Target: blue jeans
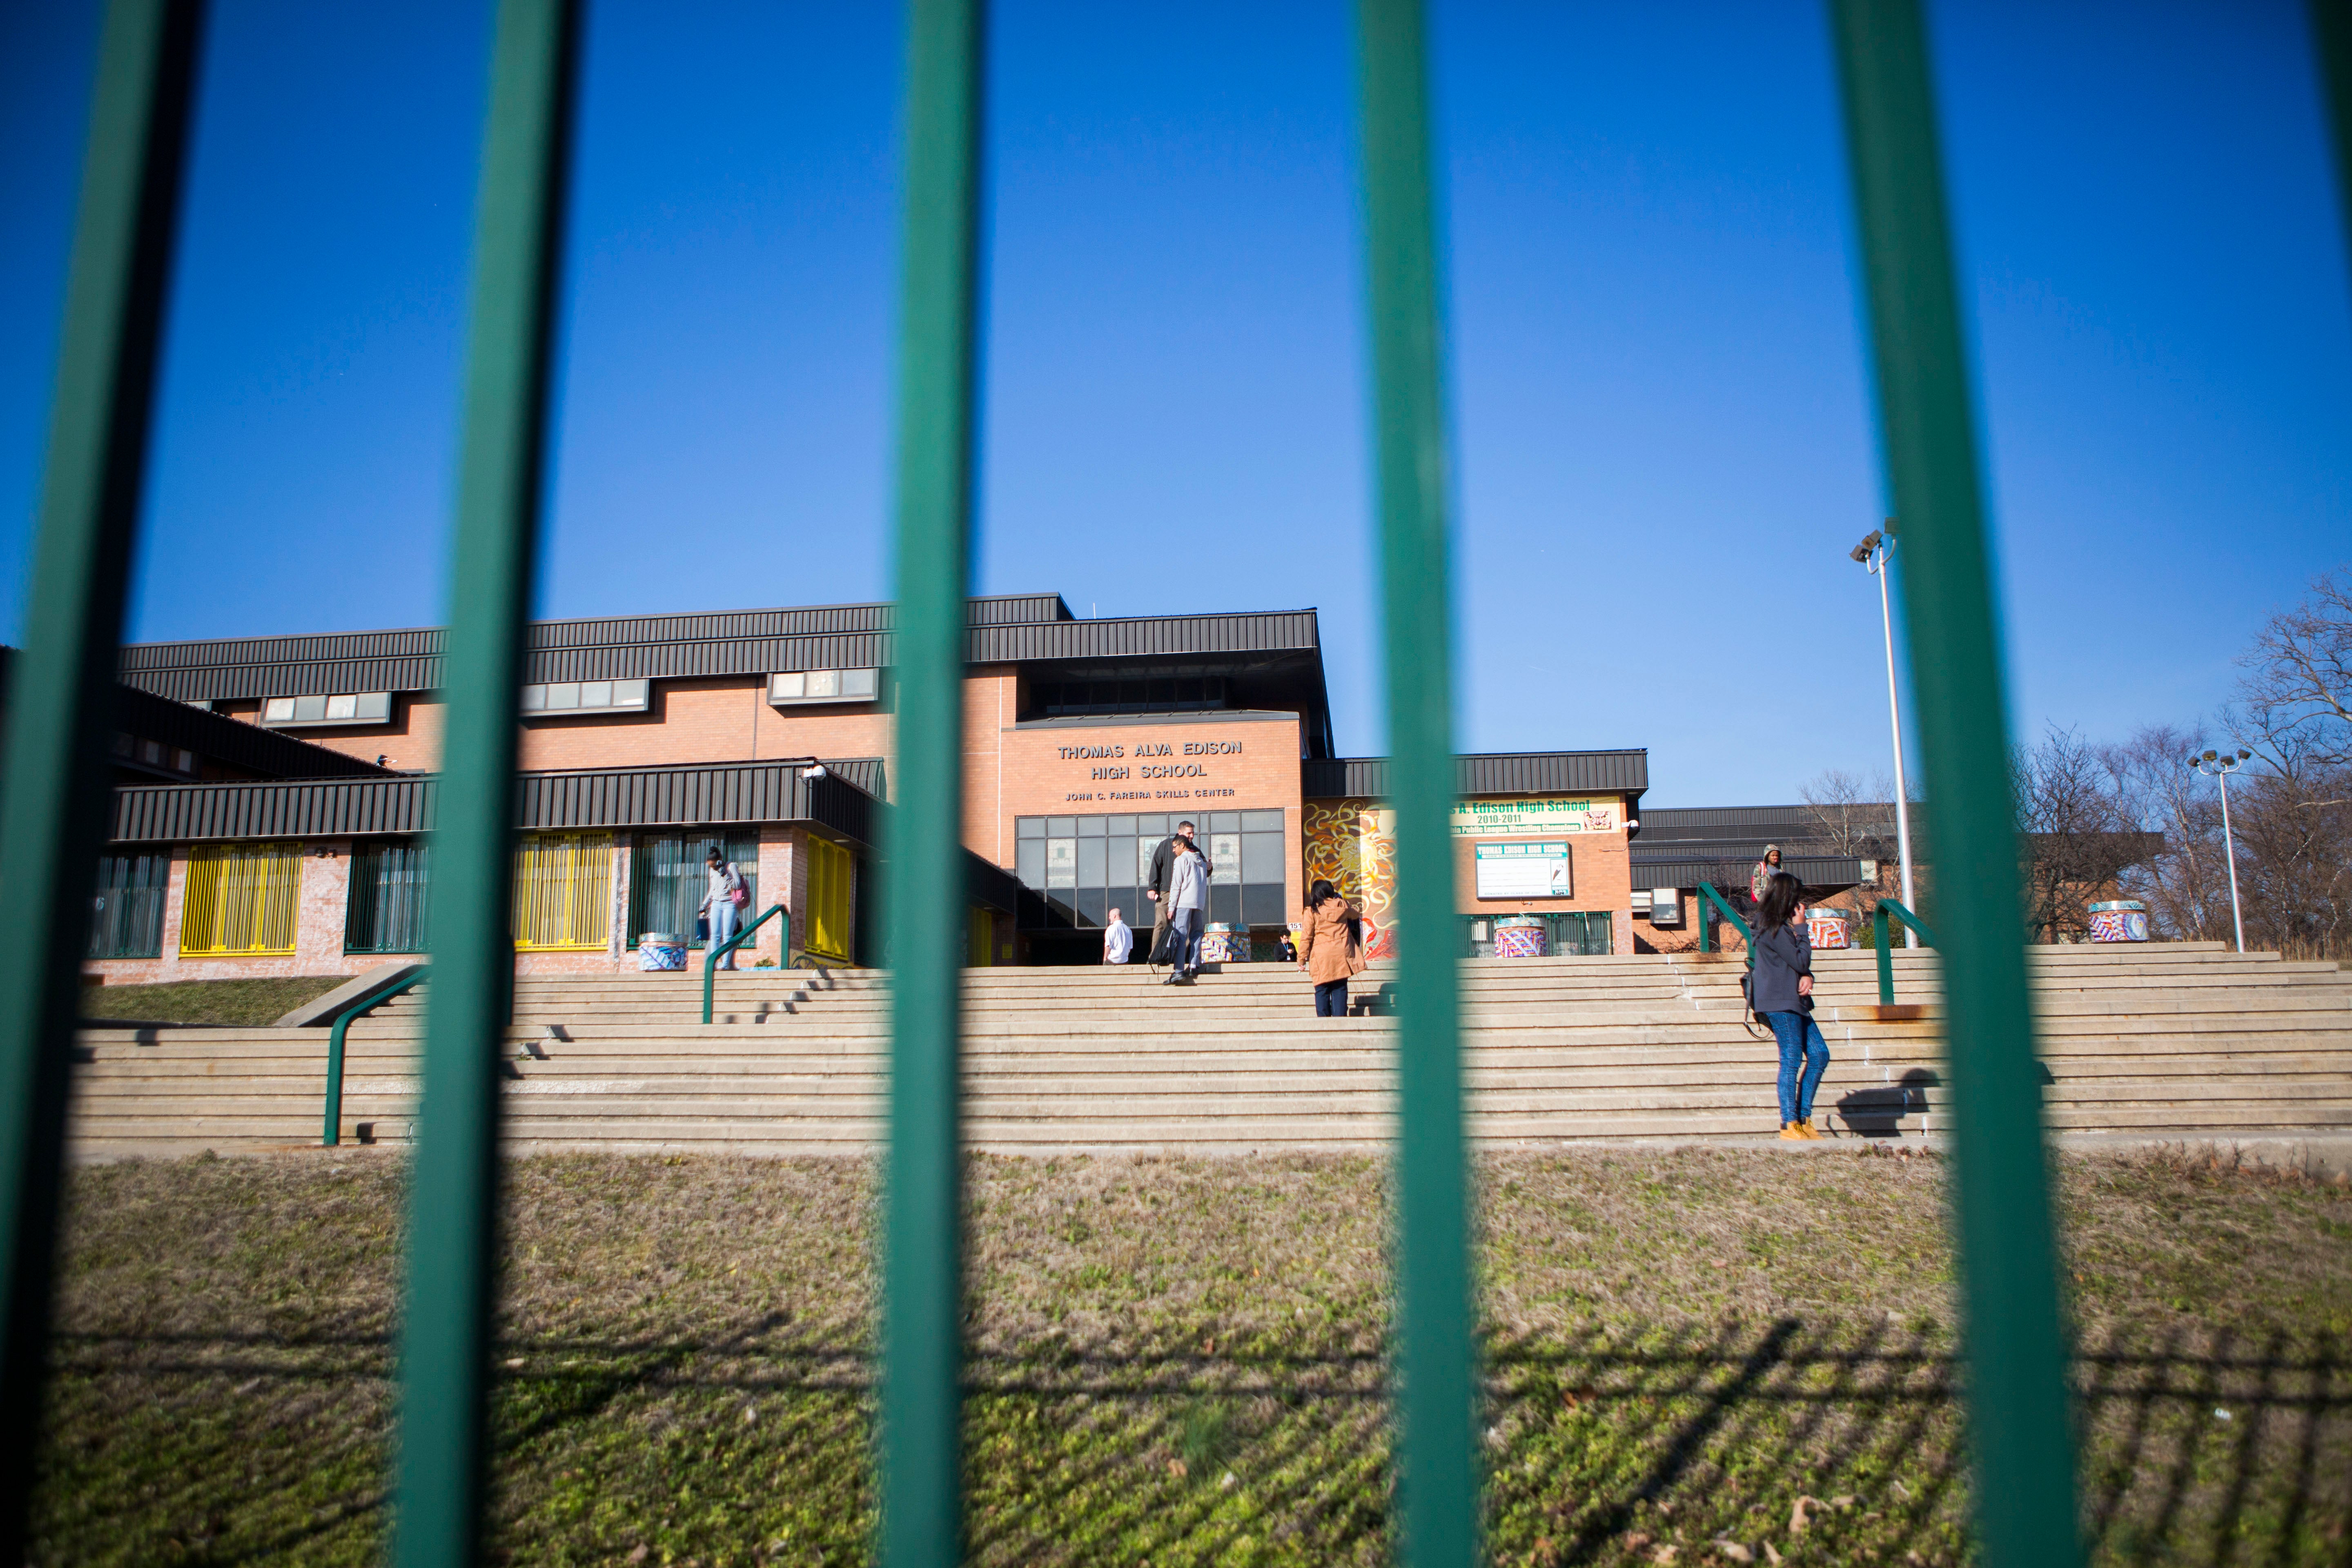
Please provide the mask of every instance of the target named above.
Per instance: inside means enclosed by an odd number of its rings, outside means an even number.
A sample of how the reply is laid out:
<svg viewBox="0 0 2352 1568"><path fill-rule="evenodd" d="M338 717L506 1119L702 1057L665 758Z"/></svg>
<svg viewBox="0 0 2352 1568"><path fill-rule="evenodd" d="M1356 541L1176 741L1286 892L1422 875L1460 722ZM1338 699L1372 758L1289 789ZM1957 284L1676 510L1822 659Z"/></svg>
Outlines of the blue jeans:
<svg viewBox="0 0 2352 1568"><path fill-rule="evenodd" d="M1771 1012L1759 1015L1773 1031L1779 1046L1780 1064L1778 1089L1780 1120L1783 1124L1811 1118L1815 1091L1830 1058L1823 1035L1811 1015L1796 1012ZM1804 1064L1800 1077L1800 1058Z"/></svg>
<svg viewBox="0 0 2352 1568"><path fill-rule="evenodd" d="M1197 973L1200 963L1200 950L1204 929L1203 910L1196 909L1172 910L1170 919L1175 932L1171 968L1175 972Z"/></svg>
<svg viewBox="0 0 2352 1568"><path fill-rule="evenodd" d="M1346 979L1333 982L1317 984L1314 988L1318 1017L1343 1017L1347 1016L1349 1004L1348 984Z"/></svg>
<svg viewBox="0 0 2352 1568"><path fill-rule="evenodd" d="M709 932L705 954L711 953L737 933L739 911L730 897L713 900L709 910ZM719 966L723 969L734 969L735 953L730 952Z"/></svg>

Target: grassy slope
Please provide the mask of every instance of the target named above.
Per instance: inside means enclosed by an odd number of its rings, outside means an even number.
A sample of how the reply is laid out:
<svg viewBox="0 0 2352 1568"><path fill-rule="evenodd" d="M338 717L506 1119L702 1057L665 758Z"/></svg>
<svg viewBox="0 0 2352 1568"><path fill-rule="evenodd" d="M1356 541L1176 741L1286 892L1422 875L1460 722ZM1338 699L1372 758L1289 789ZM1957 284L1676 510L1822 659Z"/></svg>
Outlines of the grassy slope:
<svg viewBox="0 0 2352 1568"><path fill-rule="evenodd" d="M1893 1158L1635 1153L1498 1157L1485 1167L1486 1322L1494 1396L1487 1415L1492 1560L1507 1563L1741 1561L1715 1542L1800 1563L1958 1561L1962 1507L1940 1168ZM1369 1161L975 1162L970 1557L980 1563L1382 1563L1389 1521L1382 1411L1382 1189ZM514 1165L496 1528L511 1562L862 1562L872 1500L867 1479L867 1170L850 1163L542 1158ZM77 1173L49 1458L39 1510L40 1563L372 1562L378 1540L401 1168L384 1157L113 1165ZM2089 1431L2084 1492L2102 1561L2344 1563L2352 1544L2352 1196L2334 1188L2142 1162L2073 1162L2063 1183Z"/></svg>
<svg viewBox="0 0 2352 1568"><path fill-rule="evenodd" d="M353 977L347 975L321 975L85 987L81 1010L85 1018L205 1025L268 1026L294 1008L329 992Z"/></svg>

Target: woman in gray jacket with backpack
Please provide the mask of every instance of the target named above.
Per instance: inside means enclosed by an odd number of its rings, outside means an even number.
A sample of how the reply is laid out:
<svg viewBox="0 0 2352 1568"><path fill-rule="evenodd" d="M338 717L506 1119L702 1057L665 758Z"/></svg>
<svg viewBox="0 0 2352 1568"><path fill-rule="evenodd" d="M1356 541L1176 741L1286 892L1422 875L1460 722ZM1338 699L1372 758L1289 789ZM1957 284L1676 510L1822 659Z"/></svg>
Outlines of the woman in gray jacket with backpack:
<svg viewBox="0 0 2352 1568"><path fill-rule="evenodd" d="M1805 922L1801 884L1793 875L1776 871L1766 882L1755 933L1754 964L1750 978L1750 1009L1774 1031L1780 1052L1778 1089L1781 1140L1810 1141L1821 1138L1811 1123L1813 1096L1830 1058L1825 1040L1812 1015L1810 936Z"/></svg>

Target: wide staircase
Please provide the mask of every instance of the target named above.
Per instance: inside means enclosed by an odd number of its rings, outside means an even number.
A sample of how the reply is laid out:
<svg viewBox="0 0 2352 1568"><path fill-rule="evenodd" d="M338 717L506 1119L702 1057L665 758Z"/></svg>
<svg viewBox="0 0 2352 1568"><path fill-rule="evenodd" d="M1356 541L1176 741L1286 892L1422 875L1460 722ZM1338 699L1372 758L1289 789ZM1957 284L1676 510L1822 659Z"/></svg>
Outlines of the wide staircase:
<svg viewBox="0 0 2352 1568"><path fill-rule="evenodd" d="M1168 988L1139 964L1120 969L977 969L966 974L966 1125L972 1146L995 1152L1242 1152L1377 1148L1390 1136L1393 1106L1394 978L1377 966L1355 984L1360 1016L1318 1021L1306 981L1290 966L1237 964ZM859 1154L877 1146L887 1048L887 975L852 970L745 972L719 976L713 1024L699 1024L700 979L669 974L521 978L502 1049L508 1146L512 1150ZM2352 977L2337 967L2183 943L2032 949L2044 1105L2056 1131L2219 1142L2352 1136ZM1471 1133L1486 1146L1534 1146L1567 1140L1742 1139L1774 1133L1775 1047L1743 1022L1738 958L1680 956L1466 962L1462 972ZM72 1140L83 1157L316 1146L321 1140L327 1028L184 1028L86 1030L76 1076ZM1874 954L1818 954L1816 1011L1833 1057L1815 1108L1833 1134L1909 1140L1941 1131L1948 1110L1937 961L1927 950L1896 953L1897 1001L1925 1016L1880 1016ZM412 1131L424 989L383 1004L351 1026L340 1132L345 1145L404 1145Z"/></svg>

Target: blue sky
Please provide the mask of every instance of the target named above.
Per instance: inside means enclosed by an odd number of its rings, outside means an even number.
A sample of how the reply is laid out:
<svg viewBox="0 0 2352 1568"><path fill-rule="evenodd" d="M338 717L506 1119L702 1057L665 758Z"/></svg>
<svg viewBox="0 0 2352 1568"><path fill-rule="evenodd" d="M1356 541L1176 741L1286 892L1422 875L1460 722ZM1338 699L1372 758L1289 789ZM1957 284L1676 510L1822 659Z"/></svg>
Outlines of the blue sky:
<svg viewBox="0 0 2352 1568"><path fill-rule="evenodd" d="M1825 26L1815 5L1435 5L1459 475L1460 737L1465 750L1649 746L1655 805L1780 801L1824 767L1883 768L1886 716L1874 592L1844 552L1881 511ZM2017 725L2109 735L2212 710L2261 618L2351 552L2352 291L2299 5L1940 5L1934 12L1946 134L1982 388ZM1320 605L1341 746L1380 747L1347 13L1341 4L1133 8L1003 0L994 28L981 590L1060 590L1081 616ZM592 5L543 614L583 615L854 600L885 595L900 33L891 6ZM215 0L131 635L152 639L424 624L438 618L488 12L456 0L394 7ZM97 6L6 0L0 17L0 638L15 639L22 611Z"/></svg>

